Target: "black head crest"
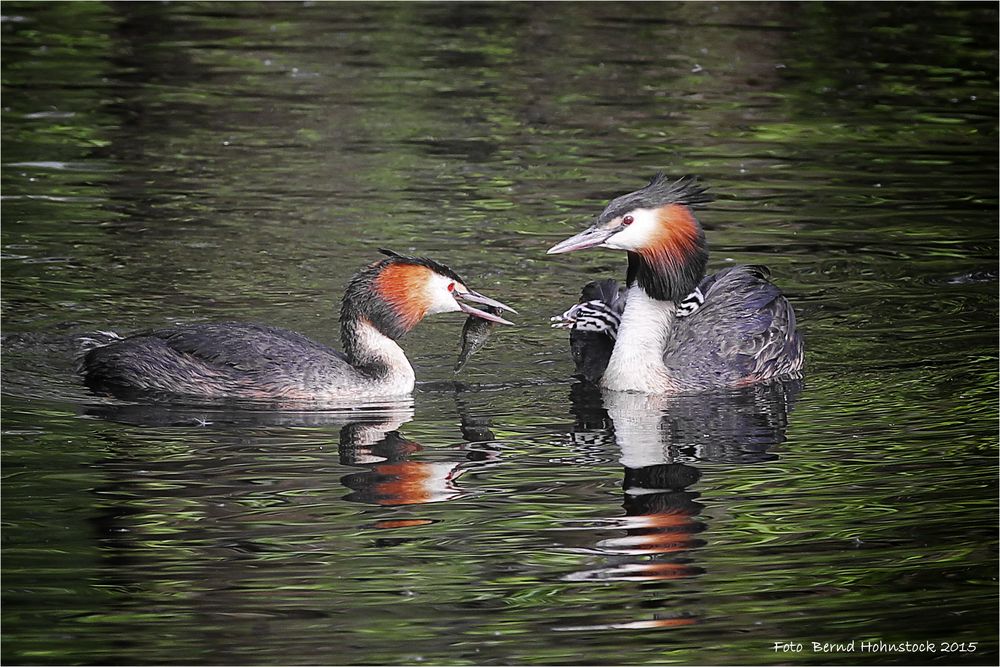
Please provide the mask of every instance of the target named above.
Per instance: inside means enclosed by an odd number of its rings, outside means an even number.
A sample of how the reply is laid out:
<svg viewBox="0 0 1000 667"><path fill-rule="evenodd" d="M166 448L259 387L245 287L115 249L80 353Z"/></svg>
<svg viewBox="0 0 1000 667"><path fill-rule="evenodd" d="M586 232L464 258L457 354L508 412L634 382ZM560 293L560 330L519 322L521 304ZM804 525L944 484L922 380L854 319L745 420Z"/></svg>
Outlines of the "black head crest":
<svg viewBox="0 0 1000 667"><path fill-rule="evenodd" d="M372 267L379 270L391 264L407 264L424 266L441 275L445 276L462 284L466 284L464 280L455 272L448 267L431 259L424 257L416 257L406 256L391 250L383 248L378 248L379 252L388 258L375 263Z"/></svg>
<svg viewBox="0 0 1000 667"><path fill-rule="evenodd" d="M598 222L603 224L638 208L654 209L670 204L678 204L695 208L711 202L715 199L708 191L707 187L700 184L696 176L687 175L671 181L662 171L657 173L646 186L634 192L620 196L611 201L599 217Z"/></svg>

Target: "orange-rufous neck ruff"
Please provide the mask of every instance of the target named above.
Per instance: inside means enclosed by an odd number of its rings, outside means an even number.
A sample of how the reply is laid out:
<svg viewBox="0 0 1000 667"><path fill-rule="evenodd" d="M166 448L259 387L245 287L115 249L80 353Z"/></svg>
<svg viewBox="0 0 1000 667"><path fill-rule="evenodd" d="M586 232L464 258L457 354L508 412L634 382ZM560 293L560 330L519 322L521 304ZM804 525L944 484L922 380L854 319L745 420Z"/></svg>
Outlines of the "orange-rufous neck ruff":
<svg viewBox="0 0 1000 667"><path fill-rule="evenodd" d="M697 252L699 241L699 227L693 215L688 207L680 204L668 204L657 209L656 216L658 224L656 232L647 245L636 250L652 263L665 263L675 267L683 265L691 255Z"/></svg>
<svg viewBox="0 0 1000 667"><path fill-rule="evenodd" d="M427 314L430 304L426 294L426 288L432 272L428 267L412 264L390 264L380 272L375 281L375 287L379 294L396 312L406 330L412 329Z"/></svg>
<svg viewBox="0 0 1000 667"><path fill-rule="evenodd" d="M627 281L628 286L638 283L652 298L677 302L683 299L697 286L704 276L708 256L703 231L688 207L681 204L668 204L655 209L656 222L654 230L648 235L647 242L629 252L629 266Z"/></svg>

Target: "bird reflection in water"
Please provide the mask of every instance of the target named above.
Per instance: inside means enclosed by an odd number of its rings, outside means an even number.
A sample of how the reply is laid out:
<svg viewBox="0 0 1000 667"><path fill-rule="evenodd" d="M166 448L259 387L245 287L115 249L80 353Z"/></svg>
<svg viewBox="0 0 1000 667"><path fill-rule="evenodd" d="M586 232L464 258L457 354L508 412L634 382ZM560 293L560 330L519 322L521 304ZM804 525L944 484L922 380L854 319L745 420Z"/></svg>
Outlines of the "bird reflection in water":
<svg viewBox="0 0 1000 667"><path fill-rule="evenodd" d="M288 405L274 405L270 410L258 405L253 409L240 409L229 406L183 406L163 404L126 404L114 403L92 406L85 411L88 415L122 423L147 426L271 427L276 426L339 427L339 463L364 470L342 476L340 482L350 490L345 500L382 506L416 505L450 500L468 495L456 482L467 470L491 465L499 460L499 449L490 442L494 440L489 417L476 417L461 394L464 387L458 383L455 396L461 423L462 442L456 446L428 448L402 435L398 430L415 416L411 404L380 405L367 409L322 411L294 410ZM432 521L422 519L397 519L376 522L375 527L384 528L423 525ZM432 460L422 460L413 456L423 452L432 454Z"/></svg>
<svg viewBox="0 0 1000 667"><path fill-rule="evenodd" d="M786 440L787 415L802 386L800 379L753 386L737 390L687 396L670 396L604 391L585 383L575 384L570 392L576 421L572 436L573 443L591 448L596 440L615 445L623 467L623 504L625 516L611 520L611 525L621 533L595 542L592 548L602 556L600 565L566 575L566 580L655 582L689 579L705 572L698 559L698 549L710 548L709 525L701 516L704 506L695 488L703 473L698 464L748 465L779 458L770 448ZM591 627L585 629L673 627L698 623L697 615L671 612L651 618ZM584 629L563 626L562 630Z"/></svg>
<svg viewBox="0 0 1000 667"><path fill-rule="evenodd" d="M389 422L378 424L350 424L341 429L340 442L340 462L345 465L365 467L364 471L349 474L341 478L341 482L353 491L344 498L351 501L386 506L414 505L446 501L467 495L457 484L458 478L468 470L490 465L499 460L499 452L488 443L495 438L489 428L488 421L472 417L460 401L459 406L464 443L443 450L462 453L461 459L435 460L416 460L410 457L425 449L422 445L401 435L397 430L400 425ZM430 520L388 520L375 523L376 527L391 528L426 524Z"/></svg>
<svg viewBox="0 0 1000 667"><path fill-rule="evenodd" d="M92 580L103 590L123 591L114 613L129 614L136 608L157 609L163 591L185 590L184 602L197 617L212 622L290 614L328 614L327 589L315 584L341 575L341 562L369 562L371 545L378 549L416 539L406 531L435 521L415 503L441 501L466 495L456 481L466 470L497 461L488 421L481 406L469 408L458 398L465 439L455 430L450 446L424 448L398 431L415 417L411 402L353 409L305 410L289 405L238 409L227 405L128 404L112 402L84 407L85 416L140 427L141 440L125 429L94 425L109 455L94 465L101 481L93 486L94 508L88 517L98 557ZM352 500L377 505L358 511L345 511L344 493ZM342 462L362 470L346 476L347 490L337 481L345 472Z"/></svg>
<svg viewBox="0 0 1000 667"><path fill-rule="evenodd" d="M348 425L342 429L340 437L340 460L344 465L365 467L364 471L350 474L341 478L341 482L353 492L344 497L351 501L386 506L417 505L451 500L468 495L457 483L458 478L468 470L492 465L499 460L499 450L489 443L496 438L490 429L490 418L474 416L462 394L465 386L457 383L455 396L464 443L446 448L434 448L434 452L461 453L460 460L450 457L446 460L419 460L410 457L425 449L422 445L401 435L398 431L400 424L393 423ZM432 523L424 519L397 519L375 522L374 526L380 528L395 528Z"/></svg>

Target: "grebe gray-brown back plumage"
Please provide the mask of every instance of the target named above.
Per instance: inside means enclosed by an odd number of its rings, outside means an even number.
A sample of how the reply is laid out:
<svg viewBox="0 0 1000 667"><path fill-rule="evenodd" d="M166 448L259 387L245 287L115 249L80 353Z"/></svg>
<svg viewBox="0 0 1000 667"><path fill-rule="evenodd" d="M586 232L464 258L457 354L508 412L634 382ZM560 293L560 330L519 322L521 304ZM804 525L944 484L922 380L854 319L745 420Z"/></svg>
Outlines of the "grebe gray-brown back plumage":
<svg viewBox="0 0 1000 667"><path fill-rule="evenodd" d="M415 379L412 367L396 341L429 314L459 311L494 322L512 324L498 315L469 306L466 301L513 312L511 307L472 291L461 277L444 265L425 258L407 257L382 249L387 257L360 270L349 283L342 303L340 325L343 353L311 340L298 333L266 325L235 323L209 323L184 325L135 334L124 338L109 333L90 341L81 357L79 368L87 385L96 391L118 395L167 395L206 398L319 400L332 401L404 396L413 390Z"/></svg>
<svg viewBox="0 0 1000 667"><path fill-rule="evenodd" d="M705 277L708 254L704 232L691 209L712 199L691 176L672 181L658 173L645 188L613 199L590 228L549 248L549 255L594 247L625 250L628 256L627 291L619 322L610 317L603 325L598 319L592 330L614 339L605 367L588 370L606 389L652 393L676 393L746 385L774 378L798 376L803 366L803 343L796 327L794 310L778 288L769 281L769 271L763 266L732 266ZM555 320L571 328L571 338L587 330L576 321L595 323L586 317L602 309L593 303L574 314L571 309Z"/></svg>

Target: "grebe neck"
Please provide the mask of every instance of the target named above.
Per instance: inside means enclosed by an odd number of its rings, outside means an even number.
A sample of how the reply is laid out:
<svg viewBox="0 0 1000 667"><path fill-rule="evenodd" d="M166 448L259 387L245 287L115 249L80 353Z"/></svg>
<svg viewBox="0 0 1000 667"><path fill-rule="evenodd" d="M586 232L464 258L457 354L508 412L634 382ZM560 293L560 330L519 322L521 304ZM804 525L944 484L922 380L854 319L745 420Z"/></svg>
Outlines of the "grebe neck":
<svg viewBox="0 0 1000 667"><path fill-rule="evenodd" d="M414 381L414 372L402 348L391 338L382 333L368 319L360 318L352 322L342 323L341 332L342 343L349 362L360 372L374 380L385 381L395 383L408 378L411 388Z"/></svg>
<svg viewBox="0 0 1000 667"><path fill-rule="evenodd" d="M414 372L404 352L396 341L412 328L408 322L403 322L394 309L355 281L350 286L342 304L340 323L340 333L343 350L350 364L362 375L365 382L378 384L381 392L403 394L411 392L415 382Z"/></svg>
<svg viewBox="0 0 1000 667"><path fill-rule="evenodd" d="M701 233L684 254L653 251L628 252L628 268L626 282L627 287L640 286L649 297L664 301L680 302L698 286L704 277L708 258L708 253L704 243L704 237Z"/></svg>
<svg viewBox="0 0 1000 667"><path fill-rule="evenodd" d="M640 284L633 284L629 289L625 308L622 314L616 342L606 370L601 380L602 386L615 391L638 391L648 393L659 393L679 391L680 387L674 379L670 377L663 363L663 357L671 330L676 320L676 307L673 301L656 299L650 296Z"/></svg>

